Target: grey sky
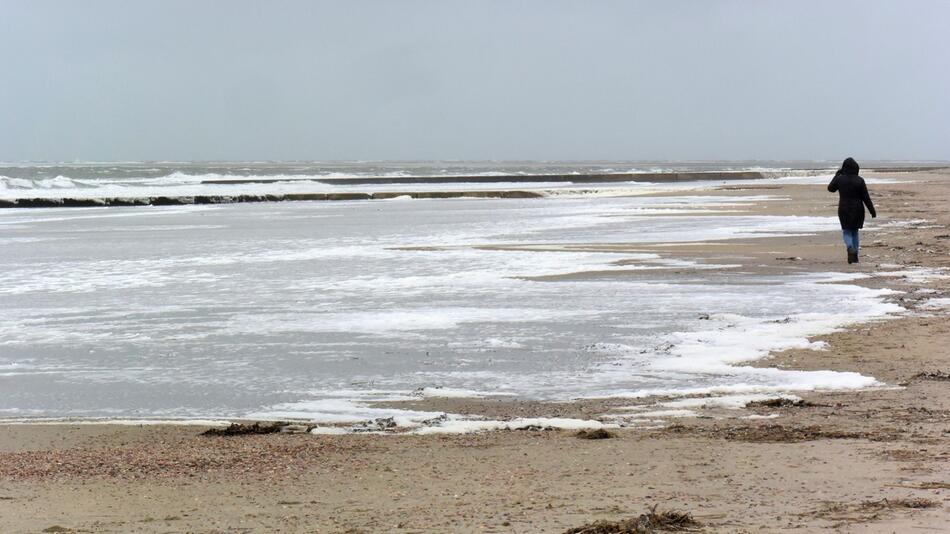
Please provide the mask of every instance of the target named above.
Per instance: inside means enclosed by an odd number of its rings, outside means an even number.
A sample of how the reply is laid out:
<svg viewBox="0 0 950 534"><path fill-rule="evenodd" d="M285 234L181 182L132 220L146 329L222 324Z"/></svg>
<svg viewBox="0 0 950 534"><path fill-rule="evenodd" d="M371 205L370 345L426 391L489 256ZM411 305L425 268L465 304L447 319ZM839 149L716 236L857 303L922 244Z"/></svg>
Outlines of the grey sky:
<svg viewBox="0 0 950 534"><path fill-rule="evenodd" d="M0 160L521 159L793 159L950 159L950 1L694 1L345 1L329 2L157 1L0 1Z"/></svg>

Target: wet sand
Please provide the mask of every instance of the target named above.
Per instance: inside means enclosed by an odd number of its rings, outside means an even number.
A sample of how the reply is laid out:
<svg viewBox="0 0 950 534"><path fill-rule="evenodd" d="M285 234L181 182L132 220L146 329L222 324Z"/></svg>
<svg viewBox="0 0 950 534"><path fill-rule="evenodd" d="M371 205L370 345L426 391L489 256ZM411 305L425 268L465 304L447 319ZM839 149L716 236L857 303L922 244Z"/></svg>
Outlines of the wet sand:
<svg viewBox="0 0 950 534"><path fill-rule="evenodd" d="M799 393L804 405L700 409L700 417L670 418L661 427L613 430L611 439L581 439L568 431L515 431L460 435L409 436L276 434L232 437L202 437L197 427L96 425L0 425L0 532L560 532L598 520L620 520L656 509L689 511L706 532L941 532L950 521L950 322L945 311L926 309L926 299L950 297L950 280L874 275L903 268L950 267L950 172L888 174L902 183L870 186L880 215L863 234L862 264L847 266L838 233L672 246L594 243L584 247L651 251L759 272L858 271L873 276L857 283L905 291L892 297L910 310L905 316L825 336L826 351L792 350L773 355L755 365L809 370L824 369L855 371L875 377L890 387L859 392ZM505 418L527 416L596 418L620 406L663 402L657 399L597 399L559 404L489 399L432 399L400 405ZM754 213L833 214L836 199L821 186L769 185L767 189L725 186L712 195L771 194L788 199L735 208ZM652 276L645 271L572 274L579 277Z"/></svg>

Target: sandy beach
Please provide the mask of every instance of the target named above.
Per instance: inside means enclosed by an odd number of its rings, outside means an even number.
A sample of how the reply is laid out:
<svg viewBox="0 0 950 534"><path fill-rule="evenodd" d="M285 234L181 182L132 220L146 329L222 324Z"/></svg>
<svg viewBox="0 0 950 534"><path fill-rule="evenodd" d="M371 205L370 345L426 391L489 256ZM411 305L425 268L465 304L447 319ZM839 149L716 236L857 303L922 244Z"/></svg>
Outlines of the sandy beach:
<svg viewBox="0 0 950 534"><path fill-rule="evenodd" d="M0 532L563 532L599 521L621 521L652 510L689 512L700 532L942 532L950 521L950 307L933 304L950 296L950 279L935 269L950 269L950 170L864 173L867 178L888 178L894 182L869 186L880 216L866 225L861 264L847 265L839 233L670 245L578 244L577 250L613 249L650 252L707 263L740 264L740 270L781 274L834 271L864 273L870 276L852 283L895 290L890 299L907 309L899 316L820 337L825 350L790 349L754 363L758 366L788 369L852 371L877 378L884 386L857 392L795 392L800 400L745 406L694 399L590 399L564 404L497 399L434 398L399 403L399 407L485 416L504 420L520 417L561 417L608 420L611 413L633 406L656 413L661 425L612 429L606 439L582 439L574 431L533 429L452 435L345 435L277 434L205 437L202 426L90 424L8 424L0 426ZM727 185L701 195L778 195L788 200L748 204L738 209L753 214L832 215L838 198L820 185ZM575 277L652 276L649 272L572 273ZM696 416L676 417L686 406ZM588 532L615 532L604 525Z"/></svg>

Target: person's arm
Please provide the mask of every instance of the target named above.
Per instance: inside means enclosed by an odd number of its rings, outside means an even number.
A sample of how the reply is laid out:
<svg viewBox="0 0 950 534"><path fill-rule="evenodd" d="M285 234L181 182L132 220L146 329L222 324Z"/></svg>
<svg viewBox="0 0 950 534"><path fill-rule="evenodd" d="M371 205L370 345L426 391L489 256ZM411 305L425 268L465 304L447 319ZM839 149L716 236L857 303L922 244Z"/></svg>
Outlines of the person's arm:
<svg viewBox="0 0 950 534"><path fill-rule="evenodd" d="M867 208L872 218L876 218L876 211L874 206L871 200L866 184L862 180L861 189L861 197L863 202Z"/></svg>
<svg viewBox="0 0 950 534"><path fill-rule="evenodd" d="M840 175L840 171L838 171L835 175L834 177L827 187L828 191L833 193L838 191L838 184L837 182Z"/></svg>

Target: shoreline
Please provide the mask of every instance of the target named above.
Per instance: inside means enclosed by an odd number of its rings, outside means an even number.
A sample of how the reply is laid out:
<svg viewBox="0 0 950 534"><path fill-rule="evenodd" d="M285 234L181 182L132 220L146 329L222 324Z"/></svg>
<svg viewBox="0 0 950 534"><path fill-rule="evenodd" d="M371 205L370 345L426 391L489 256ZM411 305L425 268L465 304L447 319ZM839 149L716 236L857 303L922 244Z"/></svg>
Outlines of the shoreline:
<svg viewBox="0 0 950 534"><path fill-rule="evenodd" d="M659 416L667 422L660 428L611 429L613 439L581 440L568 431L525 430L437 436L315 435L277 434L208 438L189 426L57 425L0 425L0 523L12 532L33 532L54 526L97 531L185 531L211 528L333 532L353 531L438 532L560 532L598 519L617 520L646 512L652 505L691 512L707 532L814 531L885 532L940 528L950 521L950 393L946 388L950 366L950 326L944 310L926 308L928 299L950 297L950 282L944 279L921 280L898 273L850 282L905 291L892 297L911 311L893 319L855 325L817 338L826 349L792 348L743 365L789 369L854 371L878 379L890 387L838 392L794 392L798 400L733 408L722 404L663 406L667 411L689 408L697 417ZM894 220L929 219L933 222L885 226L879 219L865 235L863 263L845 268L837 235L792 236L768 240L734 240L718 246L688 243L666 248L669 255L778 273L813 272L833 268L867 274L950 267L950 173L911 173L913 181L874 186L871 193L881 213ZM497 399L425 399L419 407L447 406L510 418L575 413L597 415L616 406L683 401L678 399L606 399L557 404ZM791 199L782 206L759 205L749 209L826 214L835 199L811 186L781 185L779 190Z"/></svg>

